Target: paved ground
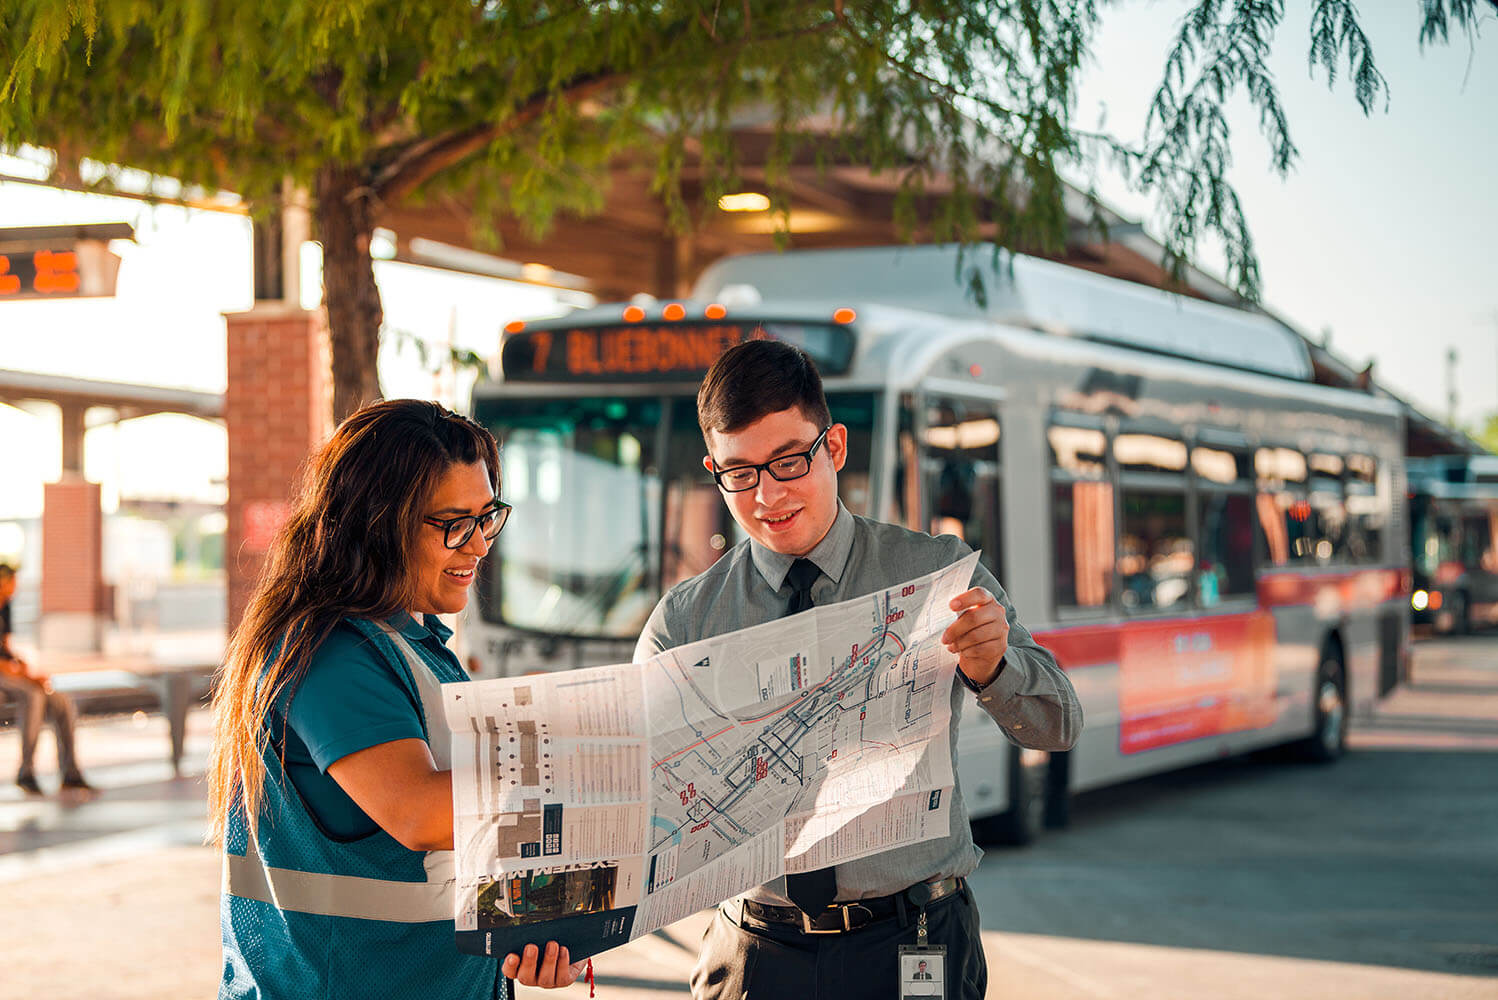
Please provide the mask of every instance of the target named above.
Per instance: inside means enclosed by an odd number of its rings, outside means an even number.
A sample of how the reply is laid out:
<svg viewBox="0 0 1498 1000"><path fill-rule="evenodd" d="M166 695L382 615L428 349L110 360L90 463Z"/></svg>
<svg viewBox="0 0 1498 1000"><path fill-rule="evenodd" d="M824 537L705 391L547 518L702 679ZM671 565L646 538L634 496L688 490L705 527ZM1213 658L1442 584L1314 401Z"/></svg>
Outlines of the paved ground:
<svg viewBox="0 0 1498 1000"><path fill-rule="evenodd" d="M1240 998L1498 998L1498 679L1498 635L1417 644L1414 682L1385 701L1377 720L1355 731L1356 753L1329 770L1264 759L1228 762L1096 793L1077 802L1073 826L1024 851L992 852L973 880L982 906L994 996L1068 1000ZM186 778L174 779L165 760L166 724L156 717L90 720L80 729L81 756L104 793L92 801L28 800L10 785L0 789L0 998L162 1000L212 996L218 977L217 856L199 843L204 815L200 775L207 745L207 713L190 718ZM700 915L603 956L596 964L599 998L640 1000L680 994L706 917ZM0 776L14 770L17 740L0 732ZM586 996L580 985L560 995Z"/></svg>

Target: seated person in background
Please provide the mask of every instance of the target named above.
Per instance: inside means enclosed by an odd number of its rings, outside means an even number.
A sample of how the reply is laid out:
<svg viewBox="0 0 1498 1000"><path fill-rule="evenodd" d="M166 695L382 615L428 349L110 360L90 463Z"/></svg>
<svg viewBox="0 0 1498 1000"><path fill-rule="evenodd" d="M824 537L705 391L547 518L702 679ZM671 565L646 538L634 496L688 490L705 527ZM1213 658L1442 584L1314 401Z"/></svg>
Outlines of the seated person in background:
<svg viewBox="0 0 1498 1000"><path fill-rule="evenodd" d="M70 698L52 689L48 676L32 670L11 648L11 601L17 588L16 567L0 563L0 690L18 699L21 707L21 761L15 783L30 795L41 795L42 790L35 777L34 764L35 749L44 720L50 718L54 728L62 791L88 793L94 789L86 782L77 765L74 738L76 723L76 710Z"/></svg>

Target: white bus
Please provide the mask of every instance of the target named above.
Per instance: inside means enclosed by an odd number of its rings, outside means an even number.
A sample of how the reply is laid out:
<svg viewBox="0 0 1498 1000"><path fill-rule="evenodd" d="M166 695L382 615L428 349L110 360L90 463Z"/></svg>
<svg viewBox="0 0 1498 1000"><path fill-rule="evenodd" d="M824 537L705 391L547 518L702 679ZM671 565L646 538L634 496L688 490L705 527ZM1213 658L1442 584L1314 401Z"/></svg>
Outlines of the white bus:
<svg viewBox="0 0 1498 1000"><path fill-rule="evenodd" d="M1002 256L995 272L986 252L928 247L794 252L728 258L711 267L688 301L596 308L557 320L508 325L499 380L476 388L472 411L501 441L505 496L516 512L488 559L464 624L470 669L482 677L625 661L662 590L701 571L739 537L703 465L694 394L703 372L725 347L751 337L777 337L806 349L820 365L833 418L849 427L850 458L840 476L841 499L851 511L965 539L1005 586L1026 623L1072 677L1088 720L1078 746L1065 755L1016 750L993 725L970 719L961 729L959 774L978 836L989 841L1027 841L1043 823L1064 824L1069 794L1264 746L1297 742L1312 758L1333 759L1343 751L1349 714L1364 712L1407 672L1408 644L1403 418L1396 402L1313 384L1304 341L1274 320L1024 257ZM972 267L988 275L981 306L957 278Z"/></svg>

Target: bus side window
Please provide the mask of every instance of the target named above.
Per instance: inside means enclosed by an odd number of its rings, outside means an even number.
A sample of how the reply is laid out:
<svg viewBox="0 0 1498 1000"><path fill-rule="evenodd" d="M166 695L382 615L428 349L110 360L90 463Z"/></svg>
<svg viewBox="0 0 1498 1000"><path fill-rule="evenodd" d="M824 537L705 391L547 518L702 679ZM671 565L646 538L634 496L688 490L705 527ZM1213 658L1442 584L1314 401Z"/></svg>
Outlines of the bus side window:
<svg viewBox="0 0 1498 1000"><path fill-rule="evenodd" d="M997 577L1002 579L999 456L1000 425L996 409L987 402L940 398L927 400L923 461L929 505L927 529L931 534L955 534L981 553L981 561Z"/></svg>
<svg viewBox="0 0 1498 1000"><path fill-rule="evenodd" d="M909 395L902 397L899 410L892 493L894 512L890 520L911 530L921 530L920 507L920 462L915 437L914 401Z"/></svg>
<svg viewBox="0 0 1498 1000"><path fill-rule="evenodd" d="M1310 515L1308 519L1308 559L1322 565L1349 561L1348 516L1343 483L1345 464L1340 456L1323 453L1312 453L1308 458L1310 481L1309 493Z"/></svg>
<svg viewBox="0 0 1498 1000"><path fill-rule="evenodd" d="M875 396L867 392L830 392L827 396L831 416L834 423L842 423L847 429L847 452L845 464L838 476L839 497L851 513L866 516L871 514L870 478L872 463L875 422Z"/></svg>
<svg viewBox="0 0 1498 1000"><path fill-rule="evenodd" d="M1151 433L1120 433L1113 441L1114 456L1119 468L1122 517L1117 565L1122 586L1121 599L1127 611L1165 610L1189 603L1194 586L1196 569L1195 547L1187 521L1186 486L1187 448L1181 441Z"/></svg>
<svg viewBox="0 0 1498 1000"><path fill-rule="evenodd" d="M1258 487L1256 508L1266 544L1268 565L1278 566L1305 561L1313 556L1306 525L1312 511L1305 494L1307 471L1304 454L1288 448L1262 447L1255 452L1255 471Z"/></svg>
<svg viewBox="0 0 1498 1000"><path fill-rule="evenodd" d="M1196 581L1197 601L1202 608L1212 607L1228 598L1254 594L1254 558L1256 539L1251 455L1246 450L1213 448L1199 445L1191 450L1192 468L1197 491L1196 531L1199 547Z"/></svg>
<svg viewBox="0 0 1498 1000"><path fill-rule="evenodd" d="M1495 563L1490 518L1482 511L1476 511L1466 515L1463 520L1462 541L1462 562L1465 567L1493 572Z"/></svg>
<svg viewBox="0 0 1498 1000"><path fill-rule="evenodd" d="M1355 564L1379 563L1381 556L1382 532L1382 517L1377 491L1376 460L1366 455L1352 454L1347 457L1346 497L1348 558Z"/></svg>
<svg viewBox="0 0 1498 1000"><path fill-rule="evenodd" d="M1108 479L1106 463L1106 434L1100 428L1057 425L1048 428L1047 437L1052 457L1051 492L1054 598L1057 609L1098 609L1107 607L1112 586L1115 562L1113 485Z"/></svg>

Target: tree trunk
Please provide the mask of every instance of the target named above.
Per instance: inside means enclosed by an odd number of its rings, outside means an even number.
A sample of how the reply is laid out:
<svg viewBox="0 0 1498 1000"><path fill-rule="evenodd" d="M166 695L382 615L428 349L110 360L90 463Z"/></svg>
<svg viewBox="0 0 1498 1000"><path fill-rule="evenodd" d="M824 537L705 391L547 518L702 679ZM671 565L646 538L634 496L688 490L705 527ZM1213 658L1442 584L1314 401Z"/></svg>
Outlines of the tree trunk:
<svg viewBox="0 0 1498 1000"><path fill-rule="evenodd" d="M379 332L384 318L379 293L374 279L370 246L373 224L373 204L361 189L366 187L357 169L328 165L318 173L315 214L318 236L323 248L323 276L331 353L334 422L340 422L361 406L381 398L377 369Z"/></svg>

